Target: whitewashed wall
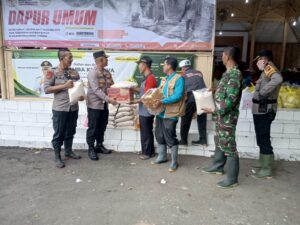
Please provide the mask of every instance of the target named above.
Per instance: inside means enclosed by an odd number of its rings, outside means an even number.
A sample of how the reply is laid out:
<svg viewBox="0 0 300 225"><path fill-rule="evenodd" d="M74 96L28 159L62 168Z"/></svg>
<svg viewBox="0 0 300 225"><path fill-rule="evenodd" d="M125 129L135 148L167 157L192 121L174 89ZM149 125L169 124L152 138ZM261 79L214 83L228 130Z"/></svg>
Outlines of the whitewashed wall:
<svg viewBox="0 0 300 225"><path fill-rule="evenodd" d="M53 134L51 115L51 101L13 100L0 100L0 146L15 146L31 148L51 148L51 138ZM300 110L280 110L272 126L272 142L277 159L281 159L295 161L300 161ZM255 135L251 111L241 111L237 129L237 139L238 147L241 157L250 158L254 158L258 156L258 147L256 146ZM140 140L138 131L121 129L108 129L106 132L105 144L109 147L121 152L131 152L140 150ZM211 156L214 150L213 131L213 124L209 116L208 125L208 138L209 146L205 148L197 146L181 147L180 154ZM85 141L86 129L81 125L86 115L86 108L84 102L80 106L80 113L76 137L74 141L74 149L88 149ZM194 119L189 136L189 142L198 138L196 121Z"/></svg>

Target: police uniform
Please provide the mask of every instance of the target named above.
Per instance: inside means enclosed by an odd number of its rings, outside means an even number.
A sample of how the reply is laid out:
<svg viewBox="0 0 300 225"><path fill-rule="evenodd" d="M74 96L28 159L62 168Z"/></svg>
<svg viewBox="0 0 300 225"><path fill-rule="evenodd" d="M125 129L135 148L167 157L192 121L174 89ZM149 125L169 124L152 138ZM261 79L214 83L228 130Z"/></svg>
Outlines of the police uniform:
<svg viewBox="0 0 300 225"><path fill-rule="evenodd" d="M196 105L194 96L192 91L198 90L206 87L205 83L204 82L202 73L196 70L190 68L190 69L187 70L183 76L185 80L185 91L187 94L186 109L185 114L181 119L181 126L180 131L181 139L180 144L182 144L186 145L188 142L188 135L193 116L193 115L196 111ZM199 141L193 141L193 144L201 144L206 145L207 143L206 125L207 121L207 115L204 113L205 114L197 115L197 120L199 135Z"/></svg>
<svg viewBox="0 0 300 225"><path fill-rule="evenodd" d="M54 97L52 109L53 115L53 125L54 133L52 143L56 156L60 155L61 147L64 143L65 152L65 156L77 159L81 157L76 155L72 151L73 138L76 132L77 123L78 115L78 103L71 105L70 103L68 91L67 89L61 91L60 92L54 93ZM65 84L69 80L76 81L80 79L80 77L77 71L73 69L69 68L61 72L57 67L47 72L45 79L45 84L44 88L46 93L48 92L47 90L52 86L60 85Z"/></svg>
<svg viewBox="0 0 300 225"><path fill-rule="evenodd" d="M224 188L230 187L237 184L239 169L239 161L235 137L236 127L239 115L239 105L241 97L242 89L242 76L241 72L236 68L238 67L233 67L225 72L222 77L217 87L215 94L216 111L213 116L215 120L216 127L214 141L215 139L215 153L213 161L213 165L203 170L207 173L220 174L224 174L224 168L226 161L228 165L227 172L227 178L224 180L218 183L218 186Z"/></svg>
<svg viewBox="0 0 300 225"><path fill-rule="evenodd" d="M52 64L48 61L43 61L40 66L41 66L42 70L42 75L37 77L36 78L36 82L35 80L36 86L35 90L39 93L40 97L47 97L49 96L45 94L44 89L45 78L47 71L52 69Z"/></svg>
<svg viewBox="0 0 300 225"><path fill-rule="evenodd" d="M111 74L108 70L104 69L99 69L96 67L89 71L88 76L87 106L88 116L88 127L86 136L86 140L89 147L89 155L92 160L97 160L98 158L96 153L103 153L108 154L112 152L106 149L103 145L104 138L104 134L108 123L108 119L109 115L108 106L109 97L107 95L107 90L110 86L114 84L113 79ZM107 57L103 51L94 53L94 58L103 57ZM95 148L95 141L97 142L96 149ZM92 158L90 153L94 153Z"/></svg>
<svg viewBox="0 0 300 225"><path fill-rule="evenodd" d="M257 143L259 147L260 151L259 159L256 166L254 166L258 168L256 176L261 178L265 177L272 176L272 167L274 159L274 154L270 139L271 126L272 122L275 118L277 110L277 100L279 93L280 88L283 81L282 75L273 63L270 60L262 72L259 79L256 83L255 90L253 97L253 103L252 110L255 130ZM258 55L257 59L261 57L266 57L272 60L272 52L267 50L262 50Z"/></svg>

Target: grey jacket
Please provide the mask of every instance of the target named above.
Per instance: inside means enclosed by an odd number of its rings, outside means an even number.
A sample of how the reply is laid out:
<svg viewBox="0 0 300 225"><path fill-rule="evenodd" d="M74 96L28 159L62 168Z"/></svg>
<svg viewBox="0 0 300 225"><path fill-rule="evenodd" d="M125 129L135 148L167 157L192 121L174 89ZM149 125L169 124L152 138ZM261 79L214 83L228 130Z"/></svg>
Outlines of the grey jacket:
<svg viewBox="0 0 300 225"><path fill-rule="evenodd" d="M264 113L260 113L259 110L259 103L256 101L260 101L263 99L267 99L267 112L265 113L272 112L277 112L277 100L279 93L280 88L283 81L283 79L281 73L280 73L272 62L269 62L269 64L273 69L274 67L274 72L269 73L265 71L263 71L259 79L256 84L253 99L252 113L255 114L266 114Z"/></svg>
<svg viewBox="0 0 300 225"><path fill-rule="evenodd" d="M76 81L80 79L80 77L77 71L73 69L67 69L63 72L64 71L59 71L58 68L55 68L50 71L46 74L44 88L46 94L49 87L64 84L69 80L71 80ZM52 109L56 111L62 111L66 112L73 111L77 111L79 108L77 103L73 105L70 104L70 103L68 91L67 89L54 94L54 97Z"/></svg>
<svg viewBox="0 0 300 225"><path fill-rule="evenodd" d="M109 71L105 69L101 71L96 68L92 68L89 72L87 77L88 79L87 101L87 107L93 109L103 110L105 102L108 102L109 98L107 95L107 90L113 83L112 75L111 75Z"/></svg>

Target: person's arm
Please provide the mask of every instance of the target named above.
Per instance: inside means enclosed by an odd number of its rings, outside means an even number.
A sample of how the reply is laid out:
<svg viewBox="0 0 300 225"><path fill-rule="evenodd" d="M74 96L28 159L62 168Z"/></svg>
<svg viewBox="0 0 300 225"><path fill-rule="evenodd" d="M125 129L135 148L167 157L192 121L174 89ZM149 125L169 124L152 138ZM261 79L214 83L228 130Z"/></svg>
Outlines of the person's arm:
<svg viewBox="0 0 300 225"><path fill-rule="evenodd" d="M89 85L93 92L95 94L102 100L107 101L105 102L109 102L109 97L103 92L99 86L98 79L97 80L97 75L94 70L90 70L87 77L88 79L88 81Z"/></svg>
<svg viewBox="0 0 300 225"><path fill-rule="evenodd" d="M174 93L170 96L163 99L162 100L162 104L169 105L167 104L172 104L177 102L183 97L184 93L184 78L180 77L176 82L174 89Z"/></svg>
<svg viewBox="0 0 300 225"><path fill-rule="evenodd" d="M66 84L55 85L55 77L53 71L48 71L47 76L46 74L45 79L44 90L45 94L57 93L68 89L73 87L73 81L70 80L65 83Z"/></svg>
<svg viewBox="0 0 300 225"><path fill-rule="evenodd" d="M259 90L259 95L265 97L281 84L283 81L283 79L280 73L275 73L271 76L271 80L263 87Z"/></svg>
<svg viewBox="0 0 300 225"><path fill-rule="evenodd" d="M217 96L216 97L216 113L220 114L218 115L223 115L230 111L233 107L235 107L239 100L240 100L241 82L237 78L230 78L227 85L226 92L225 94L220 94Z"/></svg>

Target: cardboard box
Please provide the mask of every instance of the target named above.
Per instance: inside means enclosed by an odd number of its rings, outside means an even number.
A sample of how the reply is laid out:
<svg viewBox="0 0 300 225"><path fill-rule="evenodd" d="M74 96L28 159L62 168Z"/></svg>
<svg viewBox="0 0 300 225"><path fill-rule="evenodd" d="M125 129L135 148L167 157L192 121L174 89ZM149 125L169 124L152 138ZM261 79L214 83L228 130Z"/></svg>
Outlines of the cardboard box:
<svg viewBox="0 0 300 225"><path fill-rule="evenodd" d="M134 93L133 89L129 88L108 88L108 96L111 98L113 98L120 103L128 103L134 100Z"/></svg>

